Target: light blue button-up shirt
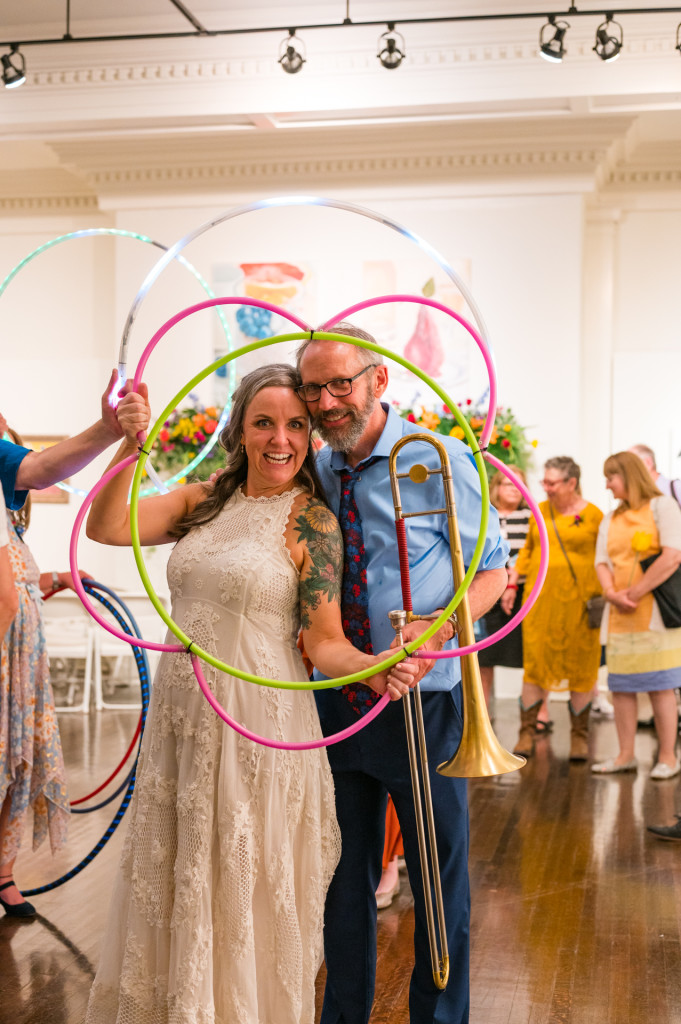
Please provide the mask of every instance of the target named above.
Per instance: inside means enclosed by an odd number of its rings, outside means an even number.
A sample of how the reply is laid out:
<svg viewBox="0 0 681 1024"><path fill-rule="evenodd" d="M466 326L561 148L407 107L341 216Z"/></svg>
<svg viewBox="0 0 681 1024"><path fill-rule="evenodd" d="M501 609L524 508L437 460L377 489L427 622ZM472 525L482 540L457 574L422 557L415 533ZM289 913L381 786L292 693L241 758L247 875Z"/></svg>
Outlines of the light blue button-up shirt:
<svg viewBox="0 0 681 1024"><path fill-rule="evenodd" d="M429 431L403 419L390 407L383 405L388 414L384 429L372 453L379 460L360 472L354 488L367 556L367 577L372 646L375 653L388 649L395 636L387 612L403 607L393 501L388 472L388 458L395 443L406 434ZM447 522L445 514L432 514L406 519L412 600L414 611L429 613L447 604L454 594ZM469 447L455 439L437 434L447 449L451 463L459 528L465 566L469 565L479 534L481 514L481 498L478 472ZM433 474L424 484L414 484L409 479L399 480L403 512L445 507L441 476ZM346 466L345 455L326 446L317 456L317 467L330 507L338 515L340 501L340 473ZM504 568L508 558L508 546L501 536L496 510L491 506L487 535L478 571ZM441 659L420 683L423 690L450 690L460 679L459 658ZM402 450L397 461L398 472L405 472L416 462L439 469L439 456L430 444L415 442ZM325 677L315 672L317 678Z"/></svg>

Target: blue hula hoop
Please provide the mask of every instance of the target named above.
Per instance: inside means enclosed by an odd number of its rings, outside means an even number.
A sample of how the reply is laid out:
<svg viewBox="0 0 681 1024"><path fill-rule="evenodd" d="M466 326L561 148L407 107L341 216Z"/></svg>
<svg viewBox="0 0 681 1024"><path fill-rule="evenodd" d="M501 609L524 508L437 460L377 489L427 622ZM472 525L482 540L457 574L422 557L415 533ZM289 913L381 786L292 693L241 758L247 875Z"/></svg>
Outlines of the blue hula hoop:
<svg viewBox="0 0 681 1024"><path fill-rule="evenodd" d="M82 871L98 855L114 834L125 814L133 794L135 782L135 776L144 729L149 700L149 667L146 655L140 648L132 647L139 675L142 697L142 727L138 749L132 769L122 786L99 806L104 806L118 796L123 786L127 787L122 801L112 820L101 838L89 853L76 865L62 876L47 884L27 890L22 890L22 895L26 898L46 893L64 884ZM131 636L136 635L141 638L137 626L134 632L117 609L105 598L93 588L104 590L110 595L124 608L123 602L113 591L94 581L88 580L84 585L89 593L99 601L112 613L126 633ZM89 811L98 809L92 806Z"/></svg>

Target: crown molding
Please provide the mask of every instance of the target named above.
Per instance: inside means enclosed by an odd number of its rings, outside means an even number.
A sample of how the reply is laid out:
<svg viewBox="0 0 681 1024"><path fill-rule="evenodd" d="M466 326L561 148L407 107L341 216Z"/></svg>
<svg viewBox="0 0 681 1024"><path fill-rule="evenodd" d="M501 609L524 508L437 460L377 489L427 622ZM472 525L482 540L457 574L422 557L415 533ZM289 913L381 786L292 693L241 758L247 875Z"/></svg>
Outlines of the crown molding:
<svg viewBox="0 0 681 1024"><path fill-rule="evenodd" d="M99 213L99 205L96 197L89 195L38 195L30 197L10 196L0 196L0 215L5 216L18 215L22 216L58 213Z"/></svg>

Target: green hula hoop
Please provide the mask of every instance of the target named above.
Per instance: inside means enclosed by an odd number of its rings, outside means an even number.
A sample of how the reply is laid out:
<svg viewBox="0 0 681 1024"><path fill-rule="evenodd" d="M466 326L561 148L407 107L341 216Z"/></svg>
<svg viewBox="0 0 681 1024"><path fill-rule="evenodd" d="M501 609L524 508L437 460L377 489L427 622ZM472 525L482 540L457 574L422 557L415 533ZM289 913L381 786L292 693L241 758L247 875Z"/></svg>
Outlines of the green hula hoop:
<svg viewBox="0 0 681 1024"><path fill-rule="evenodd" d="M315 332L316 339L354 345L370 350L401 365L421 379L453 412L467 439L474 457L481 485L482 510L480 530L470 565L457 591L439 617L415 640L375 667L333 679L304 682L273 680L248 673L227 664L197 646L178 626L163 606L150 580L142 554L139 532L139 493L142 476L148 453L142 450L136 465L131 491L130 512L132 546L136 564L145 590L159 615L179 641L190 651L212 666L232 676L254 684L293 690L312 690L334 688L358 682L388 669L419 648L433 636L456 609L474 577L481 559L486 536L489 516L489 488L482 454L477 448L477 439L457 405L438 384L416 366L403 357L376 344L352 337L331 332ZM293 332L255 341L220 358L192 378L186 386L174 396L155 422L145 442L145 447L151 449L165 420L182 399L207 376L230 361L254 351L277 344L308 339L310 332Z"/></svg>

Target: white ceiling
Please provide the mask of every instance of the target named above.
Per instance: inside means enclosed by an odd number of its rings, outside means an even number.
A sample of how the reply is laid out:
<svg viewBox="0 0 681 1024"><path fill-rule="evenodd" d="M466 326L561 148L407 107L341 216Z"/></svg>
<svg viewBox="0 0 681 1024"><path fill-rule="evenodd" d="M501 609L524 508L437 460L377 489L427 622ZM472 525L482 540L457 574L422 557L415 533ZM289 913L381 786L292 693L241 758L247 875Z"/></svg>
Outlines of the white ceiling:
<svg viewBox="0 0 681 1024"><path fill-rule="evenodd" d="M283 33L23 46L29 80L19 90L0 90L0 202L82 195L96 201L143 187L143 168L150 174L148 191L159 187L161 166L174 173L173 188L206 190L208 177L218 190L246 182L248 167L271 168L279 159L281 176L328 175L344 156L355 162L338 177L411 181L423 177L465 190L525 182L527 187L563 187L566 180L586 191L633 185L637 173L667 189L681 187L681 56L674 47L681 13L618 17L624 28L624 52L619 61L604 65L592 51L595 30L605 11L590 1L578 6L593 16L568 18L567 58L558 66L537 58L537 39L543 19L399 26L400 18L546 10L543 0L352 0L349 11L354 21L395 19L404 35L407 59L399 69L388 71L375 59L380 26L298 31L307 49L307 63L298 75L285 75L276 62ZM339 22L345 17L345 0L252 0L237 7L212 0L184 0L195 16L210 29ZM72 36L187 31L192 27L168 0L71 0ZM0 0L0 41L61 38L65 27L66 0Z"/></svg>

